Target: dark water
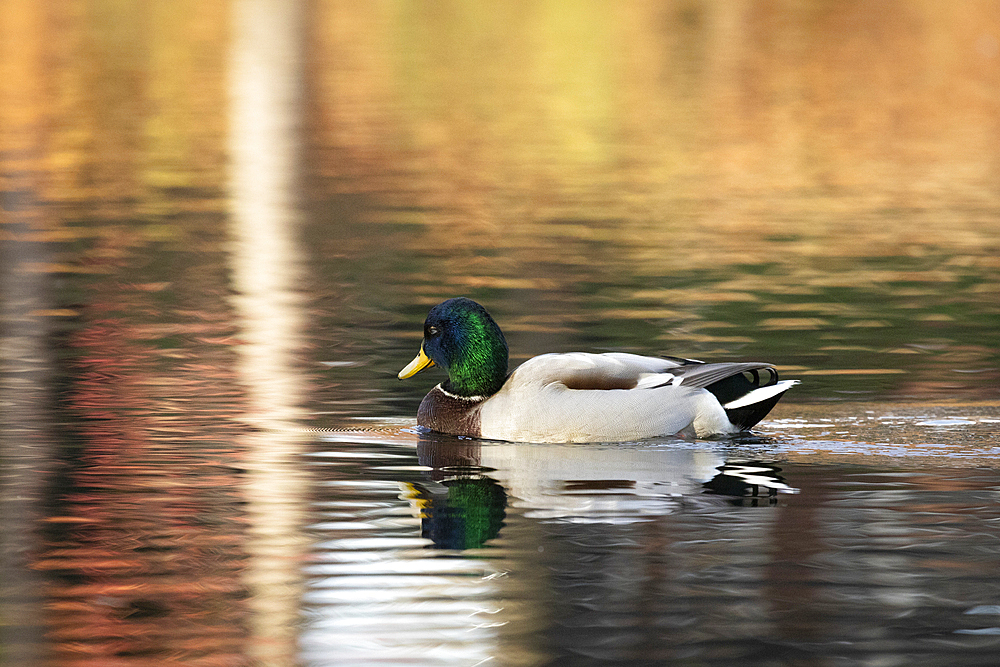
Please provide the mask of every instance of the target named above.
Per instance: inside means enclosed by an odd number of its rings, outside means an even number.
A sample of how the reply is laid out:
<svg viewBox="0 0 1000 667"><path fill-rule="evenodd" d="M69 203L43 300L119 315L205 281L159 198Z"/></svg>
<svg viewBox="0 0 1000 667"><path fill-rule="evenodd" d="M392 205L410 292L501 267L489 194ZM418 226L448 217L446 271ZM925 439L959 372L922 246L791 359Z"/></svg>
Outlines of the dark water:
<svg viewBox="0 0 1000 667"><path fill-rule="evenodd" d="M434 664L473 664L492 658L500 664L883 664L992 664L996 662L1000 587L994 576L1000 557L997 471L985 468L878 466L760 461L769 441L717 444L662 441L628 445L519 447L396 433L379 438L326 437L329 449L316 453L316 485L328 493L312 531L315 541L304 599L310 620L302 639L305 656L321 664L335 647L345 664L374 662Z"/></svg>
<svg viewBox="0 0 1000 667"><path fill-rule="evenodd" d="M0 665L42 665L994 665L1000 662L998 458L1000 454L1000 126L1000 17L992 3L787 5L673 2L415 5L256 0L126 3L98 0L55 6L11 0L0 17L0 349L2 368ZM544 351L611 350L722 360L764 359L801 382L751 435L732 441L683 441L530 446L440 437L415 428L415 406L438 377L433 370L400 384L395 374L416 352L427 308L460 293L485 303L508 335L514 363Z"/></svg>

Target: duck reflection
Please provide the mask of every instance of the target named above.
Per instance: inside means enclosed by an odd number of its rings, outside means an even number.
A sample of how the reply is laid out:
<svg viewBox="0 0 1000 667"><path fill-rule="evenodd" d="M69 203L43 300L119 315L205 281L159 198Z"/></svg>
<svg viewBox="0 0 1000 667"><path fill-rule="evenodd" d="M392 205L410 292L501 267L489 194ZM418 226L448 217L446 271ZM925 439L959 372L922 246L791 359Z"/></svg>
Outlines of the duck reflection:
<svg viewBox="0 0 1000 667"><path fill-rule="evenodd" d="M500 534L509 507L516 507L524 516L549 521L622 524L643 521L650 517L673 513L688 505L705 501L707 494L729 497L734 505L776 505L778 493L795 493L780 474L780 467L757 461L727 461L722 452L708 443L692 443L680 440L638 444L552 445L531 445L463 439L432 433L421 433L417 448L419 464L428 468L424 480L403 482L404 495L421 519L421 533L437 548L462 550L482 547Z"/></svg>
<svg viewBox="0 0 1000 667"><path fill-rule="evenodd" d="M756 461L730 462L718 468L718 474L703 484L705 492L732 497L732 504L758 507L762 504L776 505L778 493L797 493L798 490L788 485L781 475L781 468L773 464Z"/></svg>
<svg viewBox="0 0 1000 667"><path fill-rule="evenodd" d="M470 468L464 471L455 470L453 475L434 485L409 483L405 484L407 490L406 497L419 508L422 537L430 539L436 548L463 550L481 547L489 540L497 536L503 523L507 502L507 495L504 489L497 481Z"/></svg>

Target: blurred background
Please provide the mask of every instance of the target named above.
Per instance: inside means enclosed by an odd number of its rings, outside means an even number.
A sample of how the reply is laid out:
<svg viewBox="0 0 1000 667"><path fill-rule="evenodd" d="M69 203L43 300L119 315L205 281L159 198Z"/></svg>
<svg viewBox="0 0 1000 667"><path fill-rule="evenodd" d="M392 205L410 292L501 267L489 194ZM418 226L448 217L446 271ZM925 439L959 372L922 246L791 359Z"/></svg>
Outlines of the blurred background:
<svg viewBox="0 0 1000 667"><path fill-rule="evenodd" d="M455 2L289 0L2 0L0 11L0 314L3 374L5 582L0 663L53 654L63 664L167 663L154 638L166 632L203 665L242 664L250 653L279 665L293 662L303 496L310 491L294 461L309 441L300 428L338 428L361 419L410 420L434 377L398 382L394 374L415 354L428 307L457 294L481 300L507 333L514 362L545 351L614 350L718 360L761 359L804 382L784 399L775 416L834 401L861 415L874 404L996 405L1000 393L1000 6L996 2L692 0ZM128 595L154 571L170 602ZM177 535L199 557L177 558ZM121 554L139 531L143 548Z"/></svg>
<svg viewBox="0 0 1000 667"><path fill-rule="evenodd" d="M551 350L609 348L693 356L764 358L810 380L795 393L801 400L851 396L997 398L998 271L1000 12L993 3L747 2L506 3L310 2L9 2L3 10L2 115L5 275L33 272L50 326L82 335L108 325L107 308L124 310L165 348L199 327L218 336L217 355L230 351L232 292L244 292L242 262L281 276L270 288L295 296L296 332L317 346L313 358L339 363L346 378L363 377L382 393L360 413L397 414L422 393L412 382L399 388L390 374L412 351L425 310L442 299L463 293L483 301L508 333L517 359Z"/></svg>

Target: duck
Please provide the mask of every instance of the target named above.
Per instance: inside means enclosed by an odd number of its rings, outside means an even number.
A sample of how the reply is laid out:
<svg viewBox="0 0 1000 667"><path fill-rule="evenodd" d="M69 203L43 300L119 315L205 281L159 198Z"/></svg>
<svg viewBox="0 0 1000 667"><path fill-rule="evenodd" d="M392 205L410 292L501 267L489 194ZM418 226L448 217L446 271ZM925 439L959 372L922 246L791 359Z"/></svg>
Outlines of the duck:
<svg viewBox="0 0 1000 667"><path fill-rule="evenodd" d="M451 435L514 442L538 443L621 442L668 436L707 438L733 435L748 430L761 421L796 380L780 380L773 364L761 362L708 363L679 357L655 357L619 352L592 353L580 352L539 354L508 373L509 347L500 327L483 306L466 296L444 300L429 311L423 326L423 338L417 356L397 374L402 381L427 368L438 367L448 375L420 401L416 422L425 429Z"/></svg>

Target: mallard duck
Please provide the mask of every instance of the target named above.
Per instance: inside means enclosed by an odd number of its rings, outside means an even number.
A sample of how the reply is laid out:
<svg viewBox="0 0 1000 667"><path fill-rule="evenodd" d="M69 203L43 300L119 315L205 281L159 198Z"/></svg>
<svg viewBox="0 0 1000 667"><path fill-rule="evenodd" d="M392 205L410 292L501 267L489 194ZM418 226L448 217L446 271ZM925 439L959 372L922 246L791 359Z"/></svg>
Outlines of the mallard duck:
<svg viewBox="0 0 1000 667"><path fill-rule="evenodd" d="M419 404L417 423L431 430L456 435L520 442L577 442L622 441L674 435L705 437L732 434L749 429L761 420L796 381L780 381L773 365L759 362L707 363L674 357L657 358L625 353L579 353L545 354L529 359L508 375L508 346L502 331L484 307L469 298L460 297L444 301L431 309L424 323L423 340L418 354L397 376L405 380L427 367L438 366L447 372L448 379L434 387Z"/></svg>

